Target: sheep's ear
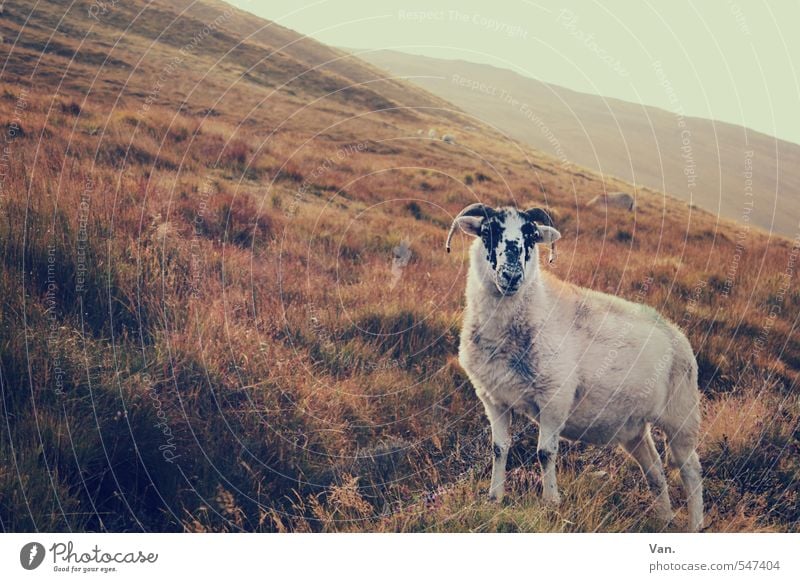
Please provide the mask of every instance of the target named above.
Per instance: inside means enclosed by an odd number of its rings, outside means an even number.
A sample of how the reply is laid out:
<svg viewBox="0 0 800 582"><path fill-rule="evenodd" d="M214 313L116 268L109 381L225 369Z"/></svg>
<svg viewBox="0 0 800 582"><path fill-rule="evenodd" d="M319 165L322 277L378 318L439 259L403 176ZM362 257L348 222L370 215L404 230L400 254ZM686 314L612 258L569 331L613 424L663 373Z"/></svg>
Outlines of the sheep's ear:
<svg viewBox="0 0 800 582"><path fill-rule="evenodd" d="M483 217L469 216L465 216L458 218L454 221L463 232L469 235L476 237L480 235L481 225L484 219Z"/></svg>
<svg viewBox="0 0 800 582"><path fill-rule="evenodd" d="M477 216L462 215L456 217L453 222L449 231L445 246L448 253L450 252L450 244L457 227L466 234L476 237L480 235L480 230L483 217Z"/></svg>
<svg viewBox="0 0 800 582"><path fill-rule="evenodd" d="M556 241L561 238L561 233L556 229L552 227L544 225L537 225L537 229L539 233L540 237L537 242L548 244L550 244L549 263L553 263L556 259Z"/></svg>
<svg viewBox="0 0 800 582"><path fill-rule="evenodd" d="M480 203L475 203L466 207L455 217L448 233L445 247L448 253L450 252L450 243L457 226L465 233L476 237L480 235L480 229L482 221L487 217L492 215L496 212L490 207Z"/></svg>
<svg viewBox="0 0 800 582"><path fill-rule="evenodd" d="M539 232L541 237L538 242L548 244L552 244L561 238L561 233L556 229L552 227L543 225L537 225L538 232Z"/></svg>

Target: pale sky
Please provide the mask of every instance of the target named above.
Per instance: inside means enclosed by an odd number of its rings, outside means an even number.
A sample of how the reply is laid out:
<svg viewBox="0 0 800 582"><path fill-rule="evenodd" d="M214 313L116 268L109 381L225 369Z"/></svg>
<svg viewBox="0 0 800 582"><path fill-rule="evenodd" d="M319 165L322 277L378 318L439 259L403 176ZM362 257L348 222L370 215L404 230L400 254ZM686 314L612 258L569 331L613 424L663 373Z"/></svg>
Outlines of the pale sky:
<svg viewBox="0 0 800 582"><path fill-rule="evenodd" d="M392 0L235 0L230 3L330 45L360 49L391 49L430 56L488 63L575 90L659 107L688 115L728 121L800 144L800 4L797 0L765 1L622 1L568 0L556 3L521 0Z"/></svg>

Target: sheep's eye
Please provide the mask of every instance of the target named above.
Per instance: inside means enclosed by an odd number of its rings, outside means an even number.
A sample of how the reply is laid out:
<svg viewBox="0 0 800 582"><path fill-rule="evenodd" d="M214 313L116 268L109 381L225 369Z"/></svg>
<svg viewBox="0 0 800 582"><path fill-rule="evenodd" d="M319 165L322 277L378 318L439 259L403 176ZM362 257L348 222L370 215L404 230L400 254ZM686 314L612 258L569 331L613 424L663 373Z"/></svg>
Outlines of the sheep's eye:
<svg viewBox="0 0 800 582"><path fill-rule="evenodd" d="M531 246L542 239L541 233L535 225L529 223L524 225L522 229L526 247L530 247Z"/></svg>
<svg viewBox="0 0 800 582"><path fill-rule="evenodd" d="M481 237L484 244L487 249L492 249L497 246L502 239L504 234L503 226L495 220L486 220L481 226Z"/></svg>

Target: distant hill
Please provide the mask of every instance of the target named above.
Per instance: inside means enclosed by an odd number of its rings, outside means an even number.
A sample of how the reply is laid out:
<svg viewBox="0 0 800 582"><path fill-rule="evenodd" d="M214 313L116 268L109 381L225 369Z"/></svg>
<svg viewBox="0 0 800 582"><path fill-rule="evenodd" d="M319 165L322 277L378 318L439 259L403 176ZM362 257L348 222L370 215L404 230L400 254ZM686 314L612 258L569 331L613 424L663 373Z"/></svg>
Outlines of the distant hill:
<svg viewBox="0 0 800 582"><path fill-rule="evenodd" d="M359 57L395 75L408 76L412 82L445 99L508 134L554 156L636 184L663 191L725 217L754 225L794 238L800 227L800 146L737 125L693 117L681 118L671 111L578 92L523 76L506 69L463 61L438 59L392 51L381 50L373 52L359 52ZM746 174L752 171L752 184Z"/></svg>

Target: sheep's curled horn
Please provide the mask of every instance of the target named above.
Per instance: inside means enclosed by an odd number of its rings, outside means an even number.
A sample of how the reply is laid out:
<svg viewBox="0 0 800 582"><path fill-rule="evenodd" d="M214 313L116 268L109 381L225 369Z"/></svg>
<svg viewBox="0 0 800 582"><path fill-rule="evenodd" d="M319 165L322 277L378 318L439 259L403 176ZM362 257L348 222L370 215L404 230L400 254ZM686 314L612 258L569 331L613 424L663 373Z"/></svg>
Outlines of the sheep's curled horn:
<svg viewBox="0 0 800 582"><path fill-rule="evenodd" d="M549 214L541 208L535 207L526 210L525 214L529 217L530 220L543 224L550 227L555 228L555 226ZM554 263L556 256L555 241L551 245L549 259L549 263Z"/></svg>
<svg viewBox="0 0 800 582"><path fill-rule="evenodd" d="M474 203L464 208L455 218L454 218L449 231L446 243L446 250L449 254L451 241L457 226L458 219L467 216L476 216L487 217L491 216L495 213L494 209L481 203Z"/></svg>

